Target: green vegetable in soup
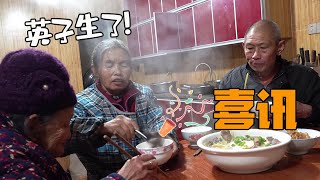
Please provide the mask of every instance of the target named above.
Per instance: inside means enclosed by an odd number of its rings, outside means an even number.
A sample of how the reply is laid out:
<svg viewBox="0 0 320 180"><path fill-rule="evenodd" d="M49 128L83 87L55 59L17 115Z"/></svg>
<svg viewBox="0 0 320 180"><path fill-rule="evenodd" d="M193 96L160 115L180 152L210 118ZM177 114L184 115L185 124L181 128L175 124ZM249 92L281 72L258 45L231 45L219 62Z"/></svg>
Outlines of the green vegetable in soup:
<svg viewBox="0 0 320 180"><path fill-rule="evenodd" d="M246 139L242 136L236 136L234 139L234 143L239 146L244 146L245 144L244 140Z"/></svg>
<svg viewBox="0 0 320 180"><path fill-rule="evenodd" d="M270 137L265 138L260 136L254 136L247 135L243 136L231 136L232 138L233 139L229 142L224 139L220 137L219 138L217 137L212 140L214 141L209 141L203 144L206 146L224 149L250 149L254 148L270 146L271 145L280 143L280 141L274 138Z"/></svg>

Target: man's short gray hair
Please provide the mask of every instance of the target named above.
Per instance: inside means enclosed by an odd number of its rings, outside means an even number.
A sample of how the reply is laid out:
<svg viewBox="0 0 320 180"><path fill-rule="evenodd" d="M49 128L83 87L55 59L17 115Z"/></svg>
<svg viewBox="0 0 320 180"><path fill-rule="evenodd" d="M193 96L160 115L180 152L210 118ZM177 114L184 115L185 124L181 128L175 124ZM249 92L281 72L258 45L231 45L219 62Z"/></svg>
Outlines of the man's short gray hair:
<svg viewBox="0 0 320 180"><path fill-rule="evenodd" d="M274 21L268 20L262 20L258 21L251 26L250 27L246 32L244 37L245 37L246 40L247 35L250 31L254 29L259 29L265 30L267 27L269 31L270 30L276 43L278 43L281 39L281 31L279 27Z"/></svg>
<svg viewBox="0 0 320 180"><path fill-rule="evenodd" d="M104 40L99 43L94 49L92 53L91 59L92 63L96 69L99 65L105 52L109 51L113 49L119 48L125 51L131 59L131 57L130 52L126 44L122 41L114 38L109 38L111 39Z"/></svg>

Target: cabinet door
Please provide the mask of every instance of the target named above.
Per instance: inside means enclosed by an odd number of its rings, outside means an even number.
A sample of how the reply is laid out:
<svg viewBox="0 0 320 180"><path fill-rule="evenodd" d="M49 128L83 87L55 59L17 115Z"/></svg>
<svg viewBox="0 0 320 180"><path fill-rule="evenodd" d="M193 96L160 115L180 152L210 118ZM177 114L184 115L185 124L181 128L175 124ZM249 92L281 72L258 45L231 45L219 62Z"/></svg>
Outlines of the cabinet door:
<svg viewBox="0 0 320 180"><path fill-rule="evenodd" d="M176 8L175 5L175 0L163 0L162 3L163 8L163 12L166 12L175 8Z"/></svg>
<svg viewBox="0 0 320 180"><path fill-rule="evenodd" d="M154 16L154 12L162 12L161 4L161 0L149 0L150 5L150 9L151 17Z"/></svg>
<svg viewBox="0 0 320 180"><path fill-rule="evenodd" d="M137 27L132 28L130 29L132 30L130 35L128 37L127 35L128 47L131 53L132 57L136 57L140 56L139 43L138 36L138 32Z"/></svg>
<svg viewBox="0 0 320 180"><path fill-rule="evenodd" d="M136 24L137 22L137 17L135 4L135 0L125 0L124 3L125 10L129 10L130 12L131 24Z"/></svg>
<svg viewBox="0 0 320 180"><path fill-rule="evenodd" d="M261 20L261 9L260 0L235 0L236 10L237 30L238 34L238 38L243 38L247 29L253 24L259 20Z"/></svg>
<svg viewBox="0 0 320 180"><path fill-rule="evenodd" d="M140 46L141 56L142 56L154 53L153 52L153 39L152 34L151 23L147 23L138 27L139 29L139 38Z"/></svg>
<svg viewBox="0 0 320 180"><path fill-rule="evenodd" d="M177 7L179 7L192 2L192 0L176 0ZM167 0L163 0L165 1Z"/></svg>
<svg viewBox="0 0 320 180"><path fill-rule="evenodd" d="M155 13L155 31L157 46L158 51L162 51L169 50L178 49L180 48L179 43L178 14L176 13Z"/></svg>
<svg viewBox="0 0 320 180"><path fill-rule="evenodd" d="M210 44L214 42L213 33L213 29L212 25L213 25L212 19L211 2L209 1L207 2L194 7L194 17L195 21L196 37L197 45L199 45Z"/></svg>
<svg viewBox="0 0 320 180"><path fill-rule="evenodd" d="M135 0L136 6L137 18L138 22L140 22L150 18L149 5L148 0Z"/></svg>
<svg viewBox="0 0 320 180"><path fill-rule="evenodd" d="M192 8L190 8L183 11L179 12L179 30L180 44L181 48L186 48L193 47L195 44L195 36L193 23L193 19Z"/></svg>
<svg viewBox="0 0 320 180"><path fill-rule="evenodd" d="M213 15L214 23L214 28L215 38L216 42L218 42L236 39L235 23L234 4L233 0L212 0Z"/></svg>

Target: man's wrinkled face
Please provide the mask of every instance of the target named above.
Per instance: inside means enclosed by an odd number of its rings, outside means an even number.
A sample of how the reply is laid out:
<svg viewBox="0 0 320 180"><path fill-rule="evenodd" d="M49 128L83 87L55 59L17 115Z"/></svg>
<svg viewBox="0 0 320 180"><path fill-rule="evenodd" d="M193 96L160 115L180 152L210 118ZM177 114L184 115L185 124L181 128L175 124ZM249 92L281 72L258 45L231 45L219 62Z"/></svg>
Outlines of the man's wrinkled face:
<svg viewBox="0 0 320 180"><path fill-rule="evenodd" d="M257 74L261 74L262 75L267 74L272 71L275 66L276 56L279 55L279 47L279 43L276 43L270 32L258 31L252 30L247 34L246 39L243 45L245 56L250 66Z"/></svg>
<svg viewBox="0 0 320 180"><path fill-rule="evenodd" d="M102 59L100 62L98 69L94 69L96 76L98 76L100 82L103 88L113 95L117 95L121 93L128 86L130 77L132 72L132 69L131 60L128 54L123 49L119 48L115 48L105 52L102 57Z"/></svg>

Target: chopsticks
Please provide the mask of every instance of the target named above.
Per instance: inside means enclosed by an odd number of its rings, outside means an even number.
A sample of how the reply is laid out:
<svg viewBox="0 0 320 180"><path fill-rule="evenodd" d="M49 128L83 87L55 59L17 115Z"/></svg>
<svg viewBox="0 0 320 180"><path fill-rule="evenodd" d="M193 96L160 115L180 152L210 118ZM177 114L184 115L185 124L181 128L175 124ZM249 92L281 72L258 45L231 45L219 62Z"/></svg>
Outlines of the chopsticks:
<svg viewBox="0 0 320 180"><path fill-rule="evenodd" d="M108 142L117 148L119 151L130 159L133 157L120 146L111 139L111 138L106 135L104 135L103 138ZM131 143L126 140L120 135L116 133L115 135L122 141L127 145L136 153L139 155L141 155L141 154ZM161 170L159 166L158 165L157 170L166 177L169 178L167 174L163 171Z"/></svg>

